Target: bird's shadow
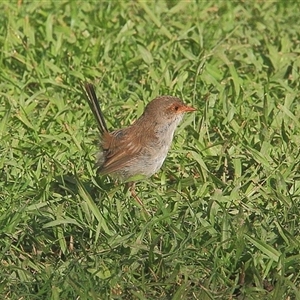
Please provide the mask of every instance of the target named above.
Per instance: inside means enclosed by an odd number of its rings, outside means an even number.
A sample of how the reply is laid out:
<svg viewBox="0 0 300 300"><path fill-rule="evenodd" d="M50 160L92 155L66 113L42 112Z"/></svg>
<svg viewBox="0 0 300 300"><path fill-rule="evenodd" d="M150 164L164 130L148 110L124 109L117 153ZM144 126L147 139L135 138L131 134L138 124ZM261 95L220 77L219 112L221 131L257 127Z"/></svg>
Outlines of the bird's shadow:
<svg viewBox="0 0 300 300"><path fill-rule="evenodd" d="M96 204L100 204L108 192L116 187L116 183L99 177L94 177L85 181L81 179L78 175L74 174L65 174L56 177L54 182L52 186L53 192L55 192L65 196L70 195L75 196L80 198L82 195L82 191L92 199Z"/></svg>

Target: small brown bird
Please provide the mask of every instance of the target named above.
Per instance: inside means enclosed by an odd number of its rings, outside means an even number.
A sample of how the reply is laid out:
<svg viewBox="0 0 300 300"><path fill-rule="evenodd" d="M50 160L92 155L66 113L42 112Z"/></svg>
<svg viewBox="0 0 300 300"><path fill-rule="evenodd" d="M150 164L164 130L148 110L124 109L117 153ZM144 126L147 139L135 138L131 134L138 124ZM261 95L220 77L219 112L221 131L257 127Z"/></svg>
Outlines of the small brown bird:
<svg viewBox="0 0 300 300"><path fill-rule="evenodd" d="M89 105L97 121L101 138L100 145L100 151L97 157L97 163L100 174L111 174L124 181L129 181L133 177L139 176L146 177L150 177L160 169L166 157L172 142L174 132L183 117L184 113L195 111L196 109L186 105L178 98L170 96L160 96L151 101L146 107L143 114L131 125L127 127L109 132L106 125L93 85L85 82L84 87ZM134 193L134 184L131 192L133 197L142 205L141 199Z"/></svg>

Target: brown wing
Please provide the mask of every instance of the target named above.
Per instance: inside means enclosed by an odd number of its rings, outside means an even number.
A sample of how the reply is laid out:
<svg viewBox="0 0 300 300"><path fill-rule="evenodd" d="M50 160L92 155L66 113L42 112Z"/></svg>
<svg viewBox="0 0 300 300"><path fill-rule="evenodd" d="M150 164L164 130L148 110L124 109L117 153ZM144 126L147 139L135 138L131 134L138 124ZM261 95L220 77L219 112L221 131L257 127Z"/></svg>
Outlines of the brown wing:
<svg viewBox="0 0 300 300"><path fill-rule="evenodd" d="M131 163L139 155L143 148L141 139L143 138L138 136L140 135L135 135L134 142L132 140L132 130L130 133L130 138L128 132L129 130L134 128L129 128L117 130L108 134L103 134L103 141L102 145L105 159L103 164L99 170L102 175L106 174L113 173L117 172L123 168Z"/></svg>

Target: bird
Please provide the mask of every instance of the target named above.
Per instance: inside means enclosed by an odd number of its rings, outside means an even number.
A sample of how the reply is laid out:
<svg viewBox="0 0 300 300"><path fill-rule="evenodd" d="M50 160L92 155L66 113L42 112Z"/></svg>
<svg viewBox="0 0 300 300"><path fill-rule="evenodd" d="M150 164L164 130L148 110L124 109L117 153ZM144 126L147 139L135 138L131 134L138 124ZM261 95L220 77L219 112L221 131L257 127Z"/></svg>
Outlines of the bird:
<svg viewBox="0 0 300 300"><path fill-rule="evenodd" d="M91 110L97 122L98 128L100 135L100 150L97 155L97 160L96 164L100 175L111 175L119 179L124 182L128 182L131 186L131 195L136 199L139 204L143 206L142 202L135 192L135 178L149 178L160 169L166 157L171 145L175 131L185 113L196 111L194 107L184 104L180 98L166 95L157 97L147 104L142 115L135 121L127 127L111 131L108 130L94 87L92 83L85 82L81 84L84 91Z"/></svg>

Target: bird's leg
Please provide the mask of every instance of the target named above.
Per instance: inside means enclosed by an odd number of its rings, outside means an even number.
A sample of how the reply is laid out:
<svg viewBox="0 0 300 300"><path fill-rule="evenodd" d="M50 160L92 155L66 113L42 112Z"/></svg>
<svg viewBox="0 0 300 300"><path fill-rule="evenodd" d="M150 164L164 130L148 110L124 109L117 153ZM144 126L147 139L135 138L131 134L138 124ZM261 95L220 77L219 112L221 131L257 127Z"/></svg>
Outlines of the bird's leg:
<svg viewBox="0 0 300 300"><path fill-rule="evenodd" d="M130 191L131 195L138 203L143 209L146 213L149 217L150 215L150 214L145 207L143 203L135 191L135 182L128 182L127 185Z"/></svg>
<svg viewBox="0 0 300 300"><path fill-rule="evenodd" d="M128 182L128 187L130 191L132 197L143 207L144 207L144 206L141 200L138 196L136 192L135 191L135 182Z"/></svg>

